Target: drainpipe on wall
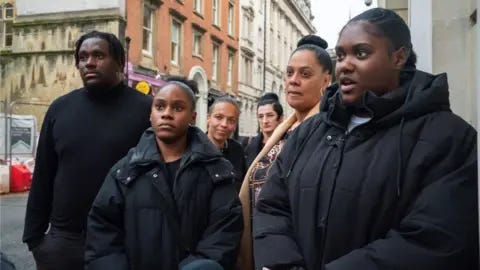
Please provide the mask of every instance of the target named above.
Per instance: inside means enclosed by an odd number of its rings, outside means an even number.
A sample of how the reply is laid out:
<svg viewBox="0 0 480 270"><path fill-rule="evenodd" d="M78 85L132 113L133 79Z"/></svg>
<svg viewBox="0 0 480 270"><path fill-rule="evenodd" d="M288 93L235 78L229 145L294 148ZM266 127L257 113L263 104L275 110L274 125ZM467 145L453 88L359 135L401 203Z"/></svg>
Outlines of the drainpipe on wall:
<svg viewBox="0 0 480 270"><path fill-rule="evenodd" d="M125 65L126 69L125 70L125 74L126 84L129 85L129 64L128 66L129 60L129 51L131 39L129 36L126 36L125 40L126 42L126 61Z"/></svg>
<svg viewBox="0 0 480 270"><path fill-rule="evenodd" d="M263 55L264 53L263 62L263 93L266 92L266 59L267 53L266 55L267 41L267 0L264 0L264 44Z"/></svg>

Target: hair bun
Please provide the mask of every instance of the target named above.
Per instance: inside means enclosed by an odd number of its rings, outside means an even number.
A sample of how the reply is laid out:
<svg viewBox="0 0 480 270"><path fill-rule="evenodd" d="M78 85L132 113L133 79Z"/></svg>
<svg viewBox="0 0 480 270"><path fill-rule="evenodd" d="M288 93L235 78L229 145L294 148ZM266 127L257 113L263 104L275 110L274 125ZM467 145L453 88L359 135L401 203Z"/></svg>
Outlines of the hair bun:
<svg viewBox="0 0 480 270"><path fill-rule="evenodd" d="M272 92L268 92L270 93L266 93L260 97L260 101L269 100L279 101L279 98L277 94Z"/></svg>
<svg viewBox="0 0 480 270"><path fill-rule="evenodd" d="M328 42L319 36L315 35L307 35L303 37L297 42L297 47L299 47L303 45L315 45L320 47L324 49L327 49L328 47Z"/></svg>

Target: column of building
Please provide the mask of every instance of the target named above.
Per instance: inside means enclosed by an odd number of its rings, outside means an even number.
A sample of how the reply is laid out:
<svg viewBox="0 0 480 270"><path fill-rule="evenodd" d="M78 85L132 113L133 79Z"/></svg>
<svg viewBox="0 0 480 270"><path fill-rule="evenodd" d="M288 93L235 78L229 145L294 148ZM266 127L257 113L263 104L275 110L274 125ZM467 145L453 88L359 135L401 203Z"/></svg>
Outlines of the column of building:
<svg viewBox="0 0 480 270"><path fill-rule="evenodd" d="M477 26L476 11L479 9L475 0L467 0L463 1L433 0L418 1L410 0L379 0L378 5L395 11L410 25L413 47L418 56L417 68L436 74L444 72L448 73L451 109L463 118L473 126L477 126L477 119L476 90L478 86L476 80L479 68L479 64L476 57L478 53L475 27Z"/></svg>

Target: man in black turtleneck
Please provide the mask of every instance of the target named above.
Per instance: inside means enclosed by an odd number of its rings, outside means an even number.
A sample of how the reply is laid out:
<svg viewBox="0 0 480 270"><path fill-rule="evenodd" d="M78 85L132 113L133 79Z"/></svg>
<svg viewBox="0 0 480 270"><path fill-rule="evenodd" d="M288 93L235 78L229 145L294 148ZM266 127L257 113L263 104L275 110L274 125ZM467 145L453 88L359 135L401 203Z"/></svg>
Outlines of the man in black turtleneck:
<svg viewBox="0 0 480 270"><path fill-rule="evenodd" d="M122 76L125 60L123 47L120 42L113 34L94 31L83 35L76 44L75 57L76 64L85 87L75 90L55 100L46 113L40 135L32 185L28 199L23 240L32 252L37 264L37 269L45 269L54 270L58 269L83 270L84 242L87 215L94 199L109 169L137 143L142 133L149 125L151 98L125 85L122 81Z"/></svg>

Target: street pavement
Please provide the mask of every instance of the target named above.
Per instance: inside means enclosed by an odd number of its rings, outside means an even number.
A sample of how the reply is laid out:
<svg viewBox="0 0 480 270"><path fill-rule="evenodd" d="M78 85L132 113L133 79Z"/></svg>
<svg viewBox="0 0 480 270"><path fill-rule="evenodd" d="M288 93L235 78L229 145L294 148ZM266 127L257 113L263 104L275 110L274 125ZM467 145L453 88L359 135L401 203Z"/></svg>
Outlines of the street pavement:
<svg viewBox="0 0 480 270"><path fill-rule="evenodd" d="M13 193L4 195L0 195L0 249L14 264L17 270L34 270L35 266L33 258L26 245L22 243L21 239L23 231L24 221L28 192L23 193Z"/></svg>

